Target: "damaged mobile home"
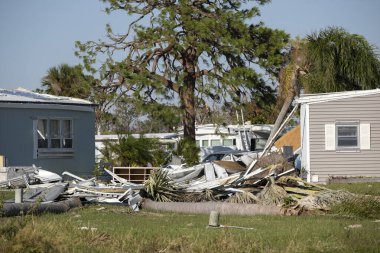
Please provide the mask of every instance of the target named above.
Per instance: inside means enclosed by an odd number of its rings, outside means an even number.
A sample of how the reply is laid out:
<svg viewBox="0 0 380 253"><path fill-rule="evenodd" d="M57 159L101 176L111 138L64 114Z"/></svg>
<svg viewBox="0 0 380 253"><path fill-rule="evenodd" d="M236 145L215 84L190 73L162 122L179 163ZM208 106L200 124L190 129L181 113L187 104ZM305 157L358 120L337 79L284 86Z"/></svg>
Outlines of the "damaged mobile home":
<svg viewBox="0 0 380 253"><path fill-rule="evenodd" d="M301 108L302 166L307 173L307 180L311 182L326 183L331 179L335 177L341 177L345 178L356 177L361 177L380 178L380 89L373 90L353 91L322 94L305 95L298 99Z"/></svg>
<svg viewBox="0 0 380 253"><path fill-rule="evenodd" d="M62 97L45 94L40 94L20 88L13 90L0 89L0 155L6 157L6 166L29 166L33 164L40 167L47 168L53 172L60 173L67 170L79 175L91 175L94 164L94 147L95 121L94 104L89 101L75 98Z"/></svg>

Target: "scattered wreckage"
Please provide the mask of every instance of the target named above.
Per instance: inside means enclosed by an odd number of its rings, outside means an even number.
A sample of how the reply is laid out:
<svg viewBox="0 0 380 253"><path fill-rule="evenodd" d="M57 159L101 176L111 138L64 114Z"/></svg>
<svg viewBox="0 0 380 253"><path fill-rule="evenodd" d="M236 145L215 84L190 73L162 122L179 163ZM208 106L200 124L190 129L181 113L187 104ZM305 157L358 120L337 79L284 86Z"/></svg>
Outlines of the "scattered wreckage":
<svg viewBox="0 0 380 253"><path fill-rule="evenodd" d="M333 205L353 196L349 193L344 191L336 191L328 189L320 185L309 183L298 177L301 171L296 169L290 161L279 152L273 152L268 154L272 147L276 138L290 119L297 107L295 107L268 143L261 153L248 153L241 156L228 155L220 161L207 162L190 167L180 166L169 166L153 174L145 183L145 190L150 199L155 201L145 201L144 206L152 209L181 212L207 213L213 210L227 214L299 214L305 211L318 210L327 210ZM203 204L192 202L205 202ZM159 202L171 202L165 204Z"/></svg>
<svg viewBox="0 0 380 253"><path fill-rule="evenodd" d="M166 167L154 172L143 184L134 184L106 169L103 170L112 177L111 183L98 182L96 178L86 179L80 177L69 172L63 172L63 176L71 178L69 182L62 182L62 177L54 173L35 167L8 167L0 168L0 187L26 188L23 197L18 196L18 203L5 202L3 208L3 215L16 215L21 212L42 211L63 212L75 206L80 206L82 202L91 203L105 203L125 205L137 212L141 206L146 208L182 212L206 213L212 210L227 214L294 214L315 209L326 210L334 203L338 203L351 196L350 193L330 190L322 186L307 182L296 176L297 172L293 165L281 154L276 152L268 153L272 146L276 137L289 118L289 116L261 153L248 153L237 156L231 154L218 161L208 162L189 167L183 165ZM144 205L142 196L147 198Z"/></svg>
<svg viewBox="0 0 380 253"><path fill-rule="evenodd" d="M142 199L138 192L143 186L130 183L107 170L113 178L117 178L118 182L112 181L111 184L97 183L96 178L84 179L69 172L62 173L63 176L68 176L74 180L67 182L63 182L61 177L55 173L44 170L33 165L30 167L4 167L0 168L0 187L5 188L15 188L15 200L5 201L0 211L0 215L7 216L19 215L21 213L36 213L49 212L58 213L65 212L72 208L81 206L82 202L89 203L110 203L114 204L127 205L134 211L138 211Z"/></svg>

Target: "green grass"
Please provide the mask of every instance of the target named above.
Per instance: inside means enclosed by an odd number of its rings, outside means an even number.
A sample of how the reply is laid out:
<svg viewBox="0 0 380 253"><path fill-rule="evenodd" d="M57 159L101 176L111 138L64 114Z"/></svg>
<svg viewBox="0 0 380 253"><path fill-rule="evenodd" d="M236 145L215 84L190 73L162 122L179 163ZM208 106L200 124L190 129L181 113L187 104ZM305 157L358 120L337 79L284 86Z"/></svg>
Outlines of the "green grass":
<svg viewBox="0 0 380 253"><path fill-rule="evenodd" d="M14 190L8 190L0 189L0 201L4 200L13 199L14 199L15 195Z"/></svg>
<svg viewBox="0 0 380 253"><path fill-rule="evenodd" d="M95 210L100 207L93 205L73 210L67 213L58 215L46 214L39 216L33 216L6 218L0 218L0 252L224 252L377 252L380 247L380 224L368 219L358 219L329 216L302 216L298 217L264 216L221 216L220 224L255 228L255 230L246 230L234 228L207 228L208 220L208 215L181 214L144 211L137 213L131 213L127 208L106 205L104 210ZM351 224L361 224L363 228L344 229ZM80 227L96 228L96 230L81 230Z"/></svg>
<svg viewBox="0 0 380 253"><path fill-rule="evenodd" d="M376 182L372 183L339 183L329 184L325 187L332 189L337 190L346 190L353 193L369 195L378 196L380 196L380 182Z"/></svg>
<svg viewBox="0 0 380 253"><path fill-rule="evenodd" d="M335 206L330 215L289 217L281 216L221 216L220 223L226 225L254 228L254 230L247 230L235 228L207 228L208 220L208 215L183 214L154 212L146 210L134 214L126 207L106 205L102 206L92 205L72 210L63 214L45 214L38 216L26 216L7 218L0 218L0 252L143 252L298 252L377 252L380 247L380 222L376 222L380 217L380 209L379 202L372 202L371 197L357 199ZM380 195L380 183L361 183L359 184L339 184L327 185L333 189L345 189L351 192L372 195ZM0 198L6 199L13 198L14 192L0 192ZM353 228L347 227L358 223L363 227ZM88 230L82 230L81 227L88 227ZM101 207L106 208L97 211Z"/></svg>
<svg viewBox="0 0 380 253"><path fill-rule="evenodd" d="M327 185L328 188L336 190L345 190L358 195L344 201L343 202L332 207L331 213L339 215L355 217L364 218L380 219L380 183L336 183Z"/></svg>

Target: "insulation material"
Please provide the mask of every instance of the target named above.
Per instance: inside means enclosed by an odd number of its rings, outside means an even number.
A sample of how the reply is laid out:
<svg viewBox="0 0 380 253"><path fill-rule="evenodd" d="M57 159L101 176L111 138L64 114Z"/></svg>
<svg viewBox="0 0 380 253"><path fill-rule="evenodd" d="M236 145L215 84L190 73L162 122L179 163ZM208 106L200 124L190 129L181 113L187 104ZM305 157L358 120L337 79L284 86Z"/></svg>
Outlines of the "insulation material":
<svg viewBox="0 0 380 253"><path fill-rule="evenodd" d="M301 136L300 125L299 125L297 126L286 133L274 143L277 149L281 149L284 146L292 146L294 151L301 147Z"/></svg>

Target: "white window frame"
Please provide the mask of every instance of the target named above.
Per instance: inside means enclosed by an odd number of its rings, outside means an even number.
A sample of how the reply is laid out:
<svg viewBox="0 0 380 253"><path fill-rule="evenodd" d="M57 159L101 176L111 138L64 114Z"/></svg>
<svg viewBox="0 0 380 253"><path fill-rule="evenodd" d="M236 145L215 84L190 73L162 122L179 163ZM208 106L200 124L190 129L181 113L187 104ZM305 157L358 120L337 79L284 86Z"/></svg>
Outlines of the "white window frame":
<svg viewBox="0 0 380 253"><path fill-rule="evenodd" d="M66 117L39 117L34 120L33 126L34 142L34 153L33 155L34 159L40 158L51 157L59 157L74 156L74 119ZM47 130L48 148L38 148L38 137L37 126L39 120L47 120ZM60 144L60 148L51 148L51 140L50 125L52 120L59 120L59 130ZM63 120L70 120L71 135L72 143L72 148L63 148Z"/></svg>
<svg viewBox="0 0 380 253"><path fill-rule="evenodd" d="M360 122L356 121L352 121L354 122L336 122L335 125L335 147L336 151L354 150L356 151L360 150ZM355 146L339 146L338 143L339 138L338 133L338 128L340 127L356 127L356 131L357 145Z"/></svg>

